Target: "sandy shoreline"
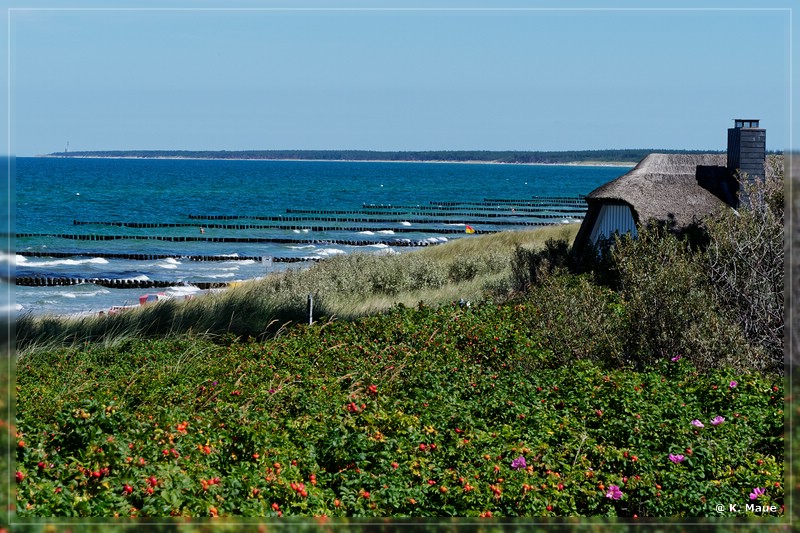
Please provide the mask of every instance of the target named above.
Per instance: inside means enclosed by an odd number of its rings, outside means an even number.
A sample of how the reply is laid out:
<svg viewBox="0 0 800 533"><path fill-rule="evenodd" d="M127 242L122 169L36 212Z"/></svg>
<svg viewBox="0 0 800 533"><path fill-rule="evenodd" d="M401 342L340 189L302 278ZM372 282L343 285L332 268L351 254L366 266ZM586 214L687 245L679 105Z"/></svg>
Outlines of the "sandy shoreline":
<svg viewBox="0 0 800 533"><path fill-rule="evenodd" d="M626 168L633 167L638 163L632 162L595 162L591 161L585 162L543 163L539 162L513 163L498 161L461 161L439 160L406 160L400 161L396 160L364 159L351 160L343 159L293 159L223 158L171 157L165 156L151 157L123 156L79 156L37 155L31 157L42 158L71 159L112 159L135 160L190 160L213 161L286 161L346 163L433 163L444 164L448 163L459 164L517 165L542 166L575 166L598 167L615 167Z"/></svg>

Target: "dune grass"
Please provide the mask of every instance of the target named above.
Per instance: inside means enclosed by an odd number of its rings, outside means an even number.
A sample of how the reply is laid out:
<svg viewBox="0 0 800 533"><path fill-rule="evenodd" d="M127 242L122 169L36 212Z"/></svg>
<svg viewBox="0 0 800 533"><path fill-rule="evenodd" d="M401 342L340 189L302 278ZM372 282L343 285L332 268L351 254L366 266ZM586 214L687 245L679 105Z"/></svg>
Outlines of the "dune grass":
<svg viewBox="0 0 800 533"><path fill-rule="evenodd" d="M114 343L138 337L181 335L215 336L229 334L236 336L263 338L272 335L287 323L307 321L307 298L310 293L315 300L314 315L320 318L350 319L386 311L398 304L437 306L462 299L477 302L488 296L501 298L510 291L511 259L516 247L539 248L550 238L573 241L579 225L571 224L529 230L504 232L457 239L445 244L412 252L385 256L358 253L337 256L313 265L307 269L286 271L187 301L167 300L130 310L117 315L74 318L25 315L16 321L16 337L18 353L67 345L79 345L87 342Z"/></svg>
<svg viewBox="0 0 800 533"><path fill-rule="evenodd" d="M580 224L574 223L541 227L536 229L515 231L506 231L492 234L480 235L453 240L444 245L425 248L413 253L444 261L451 261L459 255L477 255L488 252L510 252L518 245L531 248L541 248L548 239L565 240L571 244L577 234Z"/></svg>

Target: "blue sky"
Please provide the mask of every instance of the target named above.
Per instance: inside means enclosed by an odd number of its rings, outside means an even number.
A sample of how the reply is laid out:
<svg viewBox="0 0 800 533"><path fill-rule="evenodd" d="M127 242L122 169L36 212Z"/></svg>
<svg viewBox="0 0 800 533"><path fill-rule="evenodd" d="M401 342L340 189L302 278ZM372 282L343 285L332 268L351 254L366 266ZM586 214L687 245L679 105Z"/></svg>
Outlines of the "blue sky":
<svg viewBox="0 0 800 533"><path fill-rule="evenodd" d="M233 150L256 149L483 150L569 150L619 148L723 149L734 118L761 118L770 149L787 149L791 142L791 51L791 1L623 2L466 1L462 2L181 2L12 2L13 10L4 14L3 27L10 28L7 55L10 121L4 151L23 156L69 150L138 149ZM95 7L132 7L136 10L91 9ZM180 10L141 9L168 5Z"/></svg>

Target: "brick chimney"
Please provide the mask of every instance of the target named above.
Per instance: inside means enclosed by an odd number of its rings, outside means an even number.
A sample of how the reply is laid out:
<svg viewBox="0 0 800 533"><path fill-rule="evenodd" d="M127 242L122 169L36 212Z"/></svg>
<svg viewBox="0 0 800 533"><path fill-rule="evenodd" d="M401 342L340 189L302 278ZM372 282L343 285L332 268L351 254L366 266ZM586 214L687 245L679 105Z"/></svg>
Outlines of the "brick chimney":
<svg viewBox="0 0 800 533"><path fill-rule="evenodd" d="M737 170L746 175L745 180L740 182L739 197L739 204L746 204L748 200L747 195L743 187L744 183L752 183L757 178L763 179L765 175L766 141L766 130L759 127L759 119L735 119L735 126L728 129L727 166L732 173Z"/></svg>

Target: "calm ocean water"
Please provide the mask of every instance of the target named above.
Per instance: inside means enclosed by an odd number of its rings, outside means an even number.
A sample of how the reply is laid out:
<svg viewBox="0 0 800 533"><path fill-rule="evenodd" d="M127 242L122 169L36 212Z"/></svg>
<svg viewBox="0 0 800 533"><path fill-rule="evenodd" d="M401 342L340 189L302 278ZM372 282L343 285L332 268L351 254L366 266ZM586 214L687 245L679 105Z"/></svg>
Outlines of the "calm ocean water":
<svg viewBox="0 0 800 533"><path fill-rule="evenodd" d="M557 206L531 208L522 202L536 196L578 196L622 174L626 169L613 167L549 166L488 164L273 161L16 158L14 229L16 253L2 253L0 263L16 265L16 277L49 277L127 279L191 282L226 282L263 276L271 272L310 264L306 261L291 263L281 260L318 258L349 252L398 253L456 238L470 238L464 231L466 224L480 232L521 229L532 223L561 223L578 220L581 215ZM141 295L160 291L178 297L199 292L193 285L160 289L119 289L87 284L45 287L15 286L13 312L66 314L96 312L117 305L137 304ZM126 259L130 254L163 255L169 257ZM198 256L227 256L225 260L197 261Z"/></svg>

